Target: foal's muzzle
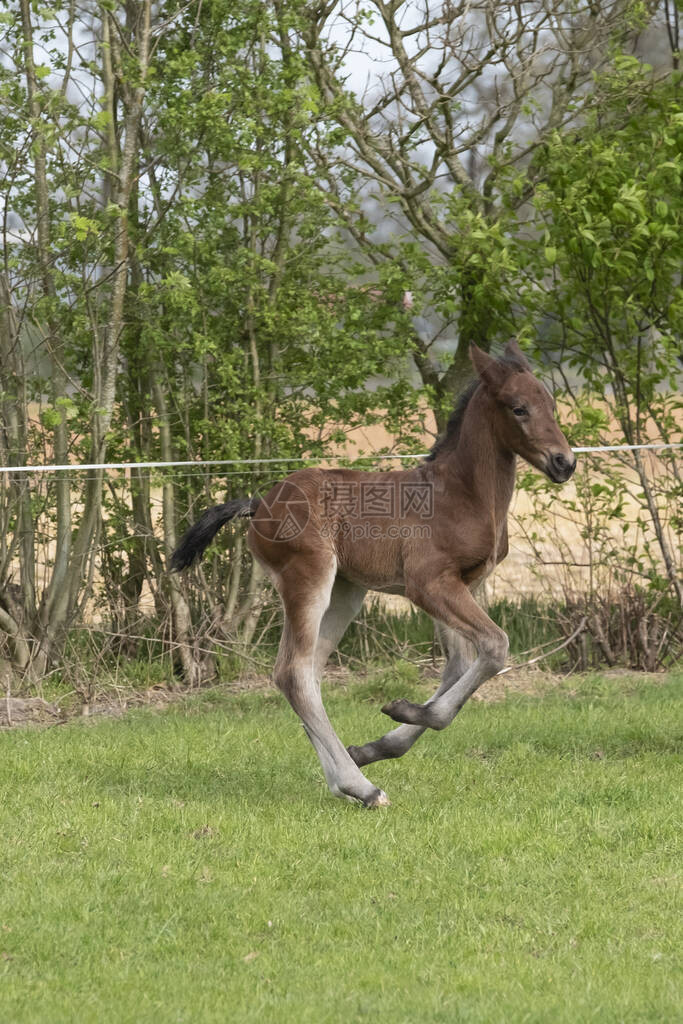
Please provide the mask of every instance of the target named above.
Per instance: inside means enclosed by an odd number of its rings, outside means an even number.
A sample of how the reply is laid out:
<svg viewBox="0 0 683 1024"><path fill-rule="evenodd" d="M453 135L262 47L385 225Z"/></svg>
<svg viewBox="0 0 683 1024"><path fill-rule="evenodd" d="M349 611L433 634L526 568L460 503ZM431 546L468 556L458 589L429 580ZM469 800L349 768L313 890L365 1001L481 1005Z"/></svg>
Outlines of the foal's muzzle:
<svg viewBox="0 0 683 1024"><path fill-rule="evenodd" d="M572 475L576 467L577 461L575 457L567 458L563 453L555 453L550 456L548 462L548 474L552 480L559 483L566 482Z"/></svg>

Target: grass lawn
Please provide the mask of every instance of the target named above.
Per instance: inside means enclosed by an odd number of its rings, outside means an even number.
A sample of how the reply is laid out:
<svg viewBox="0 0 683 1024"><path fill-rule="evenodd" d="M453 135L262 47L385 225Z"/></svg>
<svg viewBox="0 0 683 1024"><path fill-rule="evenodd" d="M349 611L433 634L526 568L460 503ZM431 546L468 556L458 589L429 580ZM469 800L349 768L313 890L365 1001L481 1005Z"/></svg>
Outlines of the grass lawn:
<svg viewBox="0 0 683 1024"><path fill-rule="evenodd" d="M5 1024L79 1022L378 1022L669 1022L682 1020L680 869L682 674L661 678L575 678L548 696L469 704L447 732L427 735L403 760L370 766L365 772L391 796L393 807L373 813L329 797L312 749L292 713L275 693L234 697L211 691L162 712L0 734L0 1020ZM328 708L345 742L361 743L386 730L377 706L386 696L415 696L417 686L390 673L328 696Z"/></svg>

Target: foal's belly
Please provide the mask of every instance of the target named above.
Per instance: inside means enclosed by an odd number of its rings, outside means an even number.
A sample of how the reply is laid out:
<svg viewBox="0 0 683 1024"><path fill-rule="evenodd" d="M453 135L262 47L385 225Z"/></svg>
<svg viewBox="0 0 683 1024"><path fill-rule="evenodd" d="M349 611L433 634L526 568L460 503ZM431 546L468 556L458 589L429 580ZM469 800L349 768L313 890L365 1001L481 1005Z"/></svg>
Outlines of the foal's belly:
<svg viewBox="0 0 683 1024"><path fill-rule="evenodd" d="M339 566L338 571L338 575L350 582L371 591L393 595L405 595L405 582L401 579L393 579L393 580L377 578L376 575L360 571L355 571L351 568Z"/></svg>
<svg viewBox="0 0 683 1024"><path fill-rule="evenodd" d="M370 591L391 595L405 596L406 590L404 583L383 583L370 582L357 576L353 576L346 572L341 572L338 574L349 581Z"/></svg>
<svg viewBox="0 0 683 1024"><path fill-rule="evenodd" d="M404 546L399 538L373 535L372 530L380 531L384 524L377 524L369 520L362 531L358 524L351 524L355 533L350 529L336 538L335 549L338 573L351 582L368 589L394 594L403 592L405 586L404 567Z"/></svg>
<svg viewBox="0 0 683 1024"><path fill-rule="evenodd" d="M406 590L405 585L399 584L392 585L388 584L389 585L371 587L371 589L377 592L392 595L396 595L405 596Z"/></svg>

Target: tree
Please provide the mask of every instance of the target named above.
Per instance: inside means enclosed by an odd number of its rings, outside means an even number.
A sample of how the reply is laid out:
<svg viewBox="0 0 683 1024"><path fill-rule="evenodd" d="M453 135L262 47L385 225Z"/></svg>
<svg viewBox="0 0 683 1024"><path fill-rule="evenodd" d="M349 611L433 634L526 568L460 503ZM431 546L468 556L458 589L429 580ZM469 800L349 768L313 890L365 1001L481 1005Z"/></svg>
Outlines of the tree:
<svg viewBox="0 0 683 1024"><path fill-rule="evenodd" d="M321 177L355 242L370 264L395 261L434 320L429 336L413 334L413 356L442 428L454 395L470 377L466 343L444 359L435 353L444 331L488 349L492 341L515 332L518 325L520 272L512 240L529 229L529 206L539 182L539 166L534 157L551 138L579 123L592 94L593 76L617 51L634 46L641 30L657 17L657 4L622 2L578 4L555 0L509 5L490 3L444 3L427 0L417 5L384 0L361 4L334 1L311 8L302 32L310 66L325 104L325 115L339 126L339 147L333 158L325 150L315 153ZM364 60L369 83L361 96L349 81L350 55ZM400 231L388 235L375 224L392 209L400 210ZM379 204L371 220L369 196Z"/></svg>
<svg viewBox="0 0 683 1024"><path fill-rule="evenodd" d="M349 429L390 407L395 420L410 417L416 396L401 378L368 394L364 384L402 349L401 284L389 270L370 282L337 239L337 218L311 180L304 142L319 102L303 59L291 46L286 5L214 0L199 7L152 6L145 0L80 8L64 3L36 15L22 0L5 14L9 44L1 80L7 116L2 125L5 252L0 389L7 462L58 461L149 460L320 456ZM114 625L132 632L145 582L151 587L158 615L167 621L186 681L199 681L212 667L196 642L200 611L194 589L167 575L164 566L188 507L214 500L227 486L243 493L257 486L253 476L161 476L163 544L158 543L152 479L141 470L118 482L98 469L79 479L65 472L29 488L18 475L2 496L6 539L2 550L0 620L16 671L39 675L60 657L68 627L77 623L97 587L104 587ZM254 626L260 579L253 569L242 601L244 567L238 539L227 573L209 565L201 585L208 593L212 627ZM31 400L40 403L40 427L31 428ZM22 590L22 611L15 608L10 582Z"/></svg>
<svg viewBox="0 0 683 1024"><path fill-rule="evenodd" d="M5 193L3 302L5 359L0 382L7 404L6 458L10 465L25 462L36 449L29 422L29 399L50 394L41 419L57 464L67 463L74 444L69 421L73 410L80 410L81 447L89 461L100 465L105 460L115 398L115 385L127 279L129 237L128 214L137 154L137 141L153 43L150 0L129 0L118 19L114 11L104 11L102 24L104 61L93 71L85 55L87 44L78 38L74 5L59 5L36 16L29 0L21 0L6 11L7 47L1 73L3 105L9 113L2 130L3 188ZM20 611L5 587L1 601L4 625L12 639L19 669L40 676L78 610L83 596L83 581L90 580L99 531L102 472L95 469L80 496L82 508L76 516L70 475L60 472L55 483L56 554L40 594L36 588L34 507L27 508L25 488L16 480L10 485L10 499L24 495L5 512L17 532L5 551L1 575L6 578L16 557L22 594ZM121 120L115 132L92 83L83 97L84 77L101 81L105 102L117 82ZM49 367L48 380L25 376L26 362L21 353L22 335L36 338L39 365ZM55 38L62 25L65 48Z"/></svg>
<svg viewBox="0 0 683 1024"><path fill-rule="evenodd" d="M611 444L610 426L617 423L624 442L634 446L651 439L679 442L681 401L678 395L680 340L683 327L683 293L679 276L683 255L683 210L681 182L683 171L683 112L679 101L680 73L654 78L651 67L623 54L615 58L612 70L598 78L580 129L552 135L537 156L538 187L533 201L542 226L546 274L539 272L537 259L528 262L533 271L521 296L532 324L545 324L546 341L557 351L557 364L565 369L562 391L574 404L576 441L587 444ZM668 470L651 479L640 449L622 454L621 463L634 471L640 484L641 524L649 559L632 556L634 565L652 587L669 587L683 605L679 558L675 538L681 531L680 502L683 492L679 459L675 451L667 461ZM619 498L611 493L611 516L619 515Z"/></svg>

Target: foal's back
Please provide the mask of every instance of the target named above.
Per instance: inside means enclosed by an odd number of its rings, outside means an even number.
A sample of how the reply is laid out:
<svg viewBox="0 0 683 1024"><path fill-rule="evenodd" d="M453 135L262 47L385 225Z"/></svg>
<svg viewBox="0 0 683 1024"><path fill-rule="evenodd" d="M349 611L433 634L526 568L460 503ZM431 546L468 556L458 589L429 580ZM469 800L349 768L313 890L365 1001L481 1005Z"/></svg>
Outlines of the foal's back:
<svg viewBox="0 0 683 1024"><path fill-rule="evenodd" d="M249 531L249 545L255 556L272 571L278 572L294 558L309 558L312 563L333 562L338 575L367 588L396 592L404 589L406 564L426 555L433 542L435 505L441 498L435 491L434 472L424 465L405 471L371 472L348 469L308 469L295 472L268 492L257 509Z"/></svg>

